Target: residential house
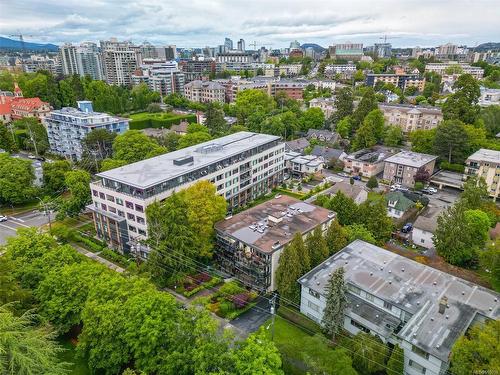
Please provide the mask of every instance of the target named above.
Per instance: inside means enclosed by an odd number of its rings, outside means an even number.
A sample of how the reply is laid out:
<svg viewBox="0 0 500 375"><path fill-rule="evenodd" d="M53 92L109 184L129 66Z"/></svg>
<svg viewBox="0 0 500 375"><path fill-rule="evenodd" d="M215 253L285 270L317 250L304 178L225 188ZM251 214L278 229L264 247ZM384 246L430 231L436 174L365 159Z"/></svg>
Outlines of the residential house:
<svg viewBox="0 0 500 375"><path fill-rule="evenodd" d="M379 247L357 239L297 280L301 286L300 312L321 324L326 303L328 285L332 274L341 267L344 269L344 278L347 288L346 296L348 304L344 312L344 329L354 335L360 332L366 332L378 337L385 343L392 345L398 344L404 351L404 369L401 375L442 375L448 372L451 351L456 341L465 334L472 325L495 319L500 319L500 294L485 288Z"/></svg>
<svg viewBox="0 0 500 375"><path fill-rule="evenodd" d="M414 177L419 168L424 168L429 174L430 177L433 173L437 156L409 151L404 150L385 159L384 171L383 178L392 183L398 183L406 186L413 187L415 183Z"/></svg>
<svg viewBox="0 0 500 375"><path fill-rule="evenodd" d="M175 124L170 127L170 132L172 132L181 135L185 135L188 133L187 128L188 130L189 123L186 121L182 121L178 124Z"/></svg>
<svg viewBox="0 0 500 375"><path fill-rule="evenodd" d="M404 195L401 191L396 191L388 193L384 196L387 202L387 206L388 216L393 217L391 218L399 219L404 216L409 209L415 207L415 203Z"/></svg>
<svg viewBox="0 0 500 375"><path fill-rule="evenodd" d="M295 177L300 178L310 175L315 174L322 171L324 167L324 162L323 158L313 155L303 155L297 152L290 151L285 153L285 171L291 175Z"/></svg>
<svg viewBox="0 0 500 375"><path fill-rule="evenodd" d="M331 167L339 162L343 162L344 159L347 155L343 149L338 149L332 148L325 146L321 146L317 145L312 148L311 155L322 157L325 162L325 165Z"/></svg>
<svg viewBox="0 0 500 375"><path fill-rule="evenodd" d="M418 217L415 221L413 225L412 235L412 239L413 243L424 248L429 249L434 248L434 244L433 237L435 231L437 227L437 219L439 215L443 212L443 208L432 206L428 206Z"/></svg>
<svg viewBox="0 0 500 375"><path fill-rule="evenodd" d="M346 182L336 182L333 186L324 191L323 195L336 195L339 191L350 198L353 199L356 204L360 204L364 202L368 199L368 194L367 190L363 187L358 185L352 185Z"/></svg>
<svg viewBox="0 0 500 375"><path fill-rule="evenodd" d="M324 115L326 119L331 118L332 114L336 112L335 101L335 97L329 98L318 97L310 100L309 105L310 108L320 108L324 114Z"/></svg>
<svg viewBox="0 0 500 375"><path fill-rule="evenodd" d="M305 238L319 226L324 234L336 216L332 211L299 200L286 195L278 195L271 200L253 207L215 224L216 237L215 258L218 267L253 289L265 292L274 291L276 287L276 279L275 275L279 260L285 246L289 244L297 232Z"/></svg>
<svg viewBox="0 0 500 375"><path fill-rule="evenodd" d="M309 147L310 146L310 142L305 138L298 138L298 139L290 141L285 142L285 150L287 151L291 151L301 153L303 153L305 148Z"/></svg>
<svg viewBox="0 0 500 375"><path fill-rule="evenodd" d="M314 139L325 143L333 144L337 143L339 138L339 134L325 129L308 129L308 131L306 135L306 138L310 141Z"/></svg>
<svg viewBox="0 0 500 375"><path fill-rule="evenodd" d="M376 146L371 148L359 150L351 154L347 155L344 159L344 171L355 175L359 175L367 178L378 175L380 173L384 171L384 160L395 154L399 150L380 146Z"/></svg>

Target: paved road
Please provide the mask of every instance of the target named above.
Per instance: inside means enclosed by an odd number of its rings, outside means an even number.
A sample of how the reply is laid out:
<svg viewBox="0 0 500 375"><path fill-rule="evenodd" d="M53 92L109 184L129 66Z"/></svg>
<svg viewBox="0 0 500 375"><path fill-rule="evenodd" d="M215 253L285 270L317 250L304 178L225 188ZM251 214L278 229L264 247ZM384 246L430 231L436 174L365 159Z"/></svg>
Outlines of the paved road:
<svg viewBox="0 0 500 375"><path fill-rule="evenodd" d="M8 217L8 220L4 222L0 222L0 245L5 244L7 239L8 238L16 235L16 231L20 228L39 227L48 224L48 216L43 213L36 210L30 210L26 212L20 213L13 215L9 215L8 210L4 210L2 214ZM54 220L54 214L51 214L51 219Z"/></svg>
<svg viewBox="0 0 500 375"><path fill-rule="evenodd" d="M230 322L232 325L245 332L250 333L257 331L261 325L267 321L271 316L269 302L269 300L261 297L260 296L257 305L241 315Z"/></svg>

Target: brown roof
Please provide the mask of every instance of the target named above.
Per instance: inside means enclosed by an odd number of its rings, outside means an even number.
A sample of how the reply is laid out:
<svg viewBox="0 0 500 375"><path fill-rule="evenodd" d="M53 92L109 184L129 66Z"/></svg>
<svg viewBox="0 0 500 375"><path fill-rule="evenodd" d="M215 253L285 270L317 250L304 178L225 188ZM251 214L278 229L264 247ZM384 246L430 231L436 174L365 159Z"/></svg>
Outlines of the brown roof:
<svg viewBox="0 0 500 375"><path fill-rule="evenodd" d="M414 227L425 231L433 233L436 229L437 225L437 219L443 210L442 208L428 206L425 211L420 214L414 223Z"/></svg>
<svg viewBox="0 0 500 375"><path fill-rule="evenodd" d="M365 190L363 188L355 185L351 185L350 183L340 182L336 182L332 187L327 190L326 190L324 194L335 194L339 192L340 190L345 195L353 199L356 199L360 193Z"/></svg>
<svg viewBox="0 0 500 375"><path fill-rule="evenodd" d="M299 200L286 195L277 195L276 197L266 202L249 209L230 218L219 222L215 226L216 230L247 244L265 253L271 253L277 250L291 241L295 233L299 232L303 234L312 230L317 226L323 223L327 222L335 217L335 213L324 208L313 205Z"/></svg>

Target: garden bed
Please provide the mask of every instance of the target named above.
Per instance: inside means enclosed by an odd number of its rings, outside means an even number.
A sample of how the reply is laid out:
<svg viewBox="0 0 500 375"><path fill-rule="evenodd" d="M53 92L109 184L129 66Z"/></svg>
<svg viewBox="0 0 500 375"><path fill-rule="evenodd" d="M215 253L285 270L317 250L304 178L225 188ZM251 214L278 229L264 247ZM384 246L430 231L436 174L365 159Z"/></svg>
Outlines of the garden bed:
<svg viewBox="0 0 500 375"><path fill-rule="evenodd" d="M212 276L204 272L202 272L197 274L185 276L183 280L170 286L172 288L177 292L188 298L193 296L203 290L212 288L216 286L222 282L221 278Z"/></svg>

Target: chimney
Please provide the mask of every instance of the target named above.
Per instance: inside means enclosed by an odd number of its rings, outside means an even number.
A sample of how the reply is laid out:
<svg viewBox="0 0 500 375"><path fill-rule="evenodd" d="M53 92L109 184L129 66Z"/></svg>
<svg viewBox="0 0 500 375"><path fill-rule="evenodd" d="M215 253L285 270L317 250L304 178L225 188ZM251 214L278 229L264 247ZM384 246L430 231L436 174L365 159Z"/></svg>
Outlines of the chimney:
<svg viewBox="0 0 500 375"><path fill-rule="evenodd" d="M440 301L439 304L439 308L438 312L441 314L444 314L445 310L446 309L448 300L446 296L443 296Z"/></svg>

